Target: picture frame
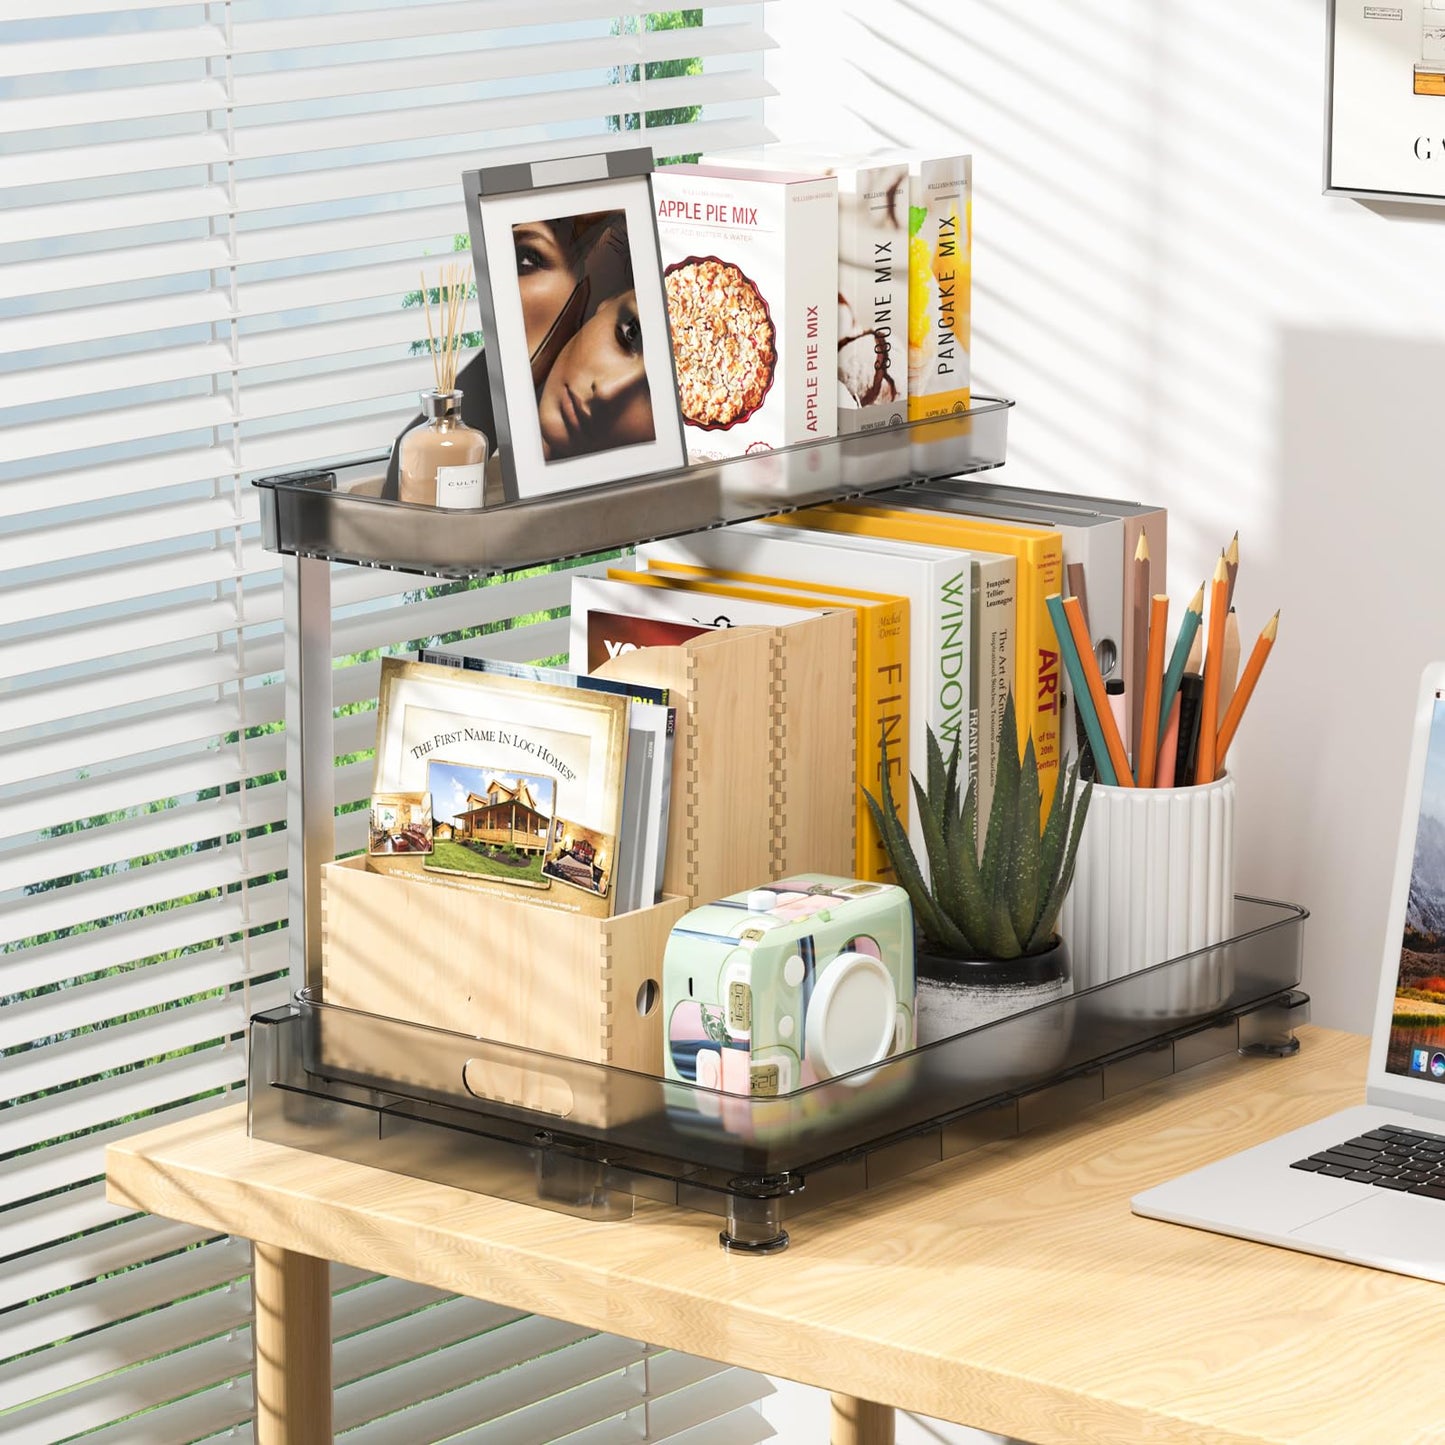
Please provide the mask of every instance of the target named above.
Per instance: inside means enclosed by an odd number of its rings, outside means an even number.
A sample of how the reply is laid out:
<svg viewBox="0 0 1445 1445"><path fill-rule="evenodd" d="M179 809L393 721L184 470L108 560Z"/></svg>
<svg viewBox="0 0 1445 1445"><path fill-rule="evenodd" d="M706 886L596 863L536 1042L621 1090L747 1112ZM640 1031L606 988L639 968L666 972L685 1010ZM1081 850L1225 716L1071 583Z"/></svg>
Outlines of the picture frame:
<svg viewBox="0 0 1445 1445"><path fill-rule="evenodd" d="M653 159L650 147L632 147L600 154L467 171L463 179L504 496L508 502L521 502L684 466L686 459L651 186Z"/></svg>
<svg viewBox="0 0 1445 1445"><path fill-rule="evenodd" d="M1445 204L1445 0L1402 0L1388 4L1366 4L1361 0L1329 0L1327 7L1327 60L1324 159L1324 193L1370 201Z"/></svg>

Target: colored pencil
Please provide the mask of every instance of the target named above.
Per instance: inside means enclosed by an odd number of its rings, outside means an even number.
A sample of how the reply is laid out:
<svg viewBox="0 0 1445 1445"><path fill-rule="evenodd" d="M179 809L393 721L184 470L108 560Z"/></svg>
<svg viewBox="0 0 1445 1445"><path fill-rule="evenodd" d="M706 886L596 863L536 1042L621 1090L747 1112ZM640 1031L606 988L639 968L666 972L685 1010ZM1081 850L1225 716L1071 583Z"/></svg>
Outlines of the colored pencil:
<svg viewBox="0 0 1445 1445"><path fill-rule="evenodd" d="M1078 761L1078 776L1081 781L1092 780L1097 775L1092 742L1088 735L1079 705L1078 690L1075 686L1075 698L1076 734L1079 752ZM1077 597L1087 626L1089 615L1085 570L1082 563L1073 562L1066 565L1066 579L1069 595Z"/></svg>
<svg viewBox="0 0 1445 1445"><path fill-rule="evenodd" d="M1099 720L1073 637L1063 599L1056 594L1045 598L1055 628L1061 656L1075 696L1076 707L1090 745L1099 782L1112 786L1116 781Z"/></svg>
<svg viewBox="0 0 1445 1445"><path fill-rule="evenodd" d="M1175 777L1181 706L1180 699L1176 694L1159 746L1154 785L1159 788L1173 787Z"/></svg>
<svg viewBox="0 0 1445 1445"><path fill-rule="evenodd" d="M1223 653L1226 615L1227 569L1224 553L1220 553L1210 591L1208 637L1205 654L1201 705L1202 711L1195 771L1196 780L1207 783L1213 781L1215 773L1219 689L1224 666Z"/></svg>
<svg viewBox="0 0 1445 1445"><path fill-rule="evenodd" d="M1127 680L1129 725L1126 745L1136 759L1139 753L1147 675L1147 663L1150 599L1152 594L1150 554L1146 535L1141 531L1136 547L1132 569L1132 592L1130 600L1133 619L1133 652L1131 662L1131 674Z"/></svg>
<svg viewBox="0 0 1445 1445"><path fill-rule="evenodd" d="M1224 759L1277 635L1279 616L1278 610L1259 635L1219 731L1216 747L1217 766L1222 769Z"/></svg>
<svg viewBox="0 0 1445 1445"><path fill-rule="evenodd" d="M1133 781L1123 744L1110 712L1103 682L1077 599L1072 597L1062 603L1078 656L1078 662L1097 716L1103 743L1118 787L1133 787ZM1096 763L1103 760L1096 755Z"/></svg>
<svg viewBox="0 0 1445 1445"><path fill-rule="evenodd" d="M1238 618L1235 610L1231 607L1226 615L1224 636L1218 712L1216 727L1222 724L1223 717L1234 694L1238 678L1241 650Z"/></svg>
<svg viewBox="0 0 1445 1445"><path fill-rule="evenodd" d="M1197 640L1202 619L1204 587L1203 582L1186 608L1164 680L1161 697L1161 720L1170 718L1182 677L1186 671L1198 671L1197 663L1192 662L1194 644Z"/></svg>
<svg viewBox="0 0 1445 1445"><path fill-rule="evenodd" d="M1164 659L1169 603L1167 594L1155 594L1151 600L1145 698L1140 739L1135 758L1136 782L1141 787L1153 787L1158 755L1163 684Z"/></svg>
<svg viewBox="0 0 1445 1445"><path fill-rule="evenodd" d="M1233 599L1239 563L1239 535L1237 529L1225 554L1228 587L1226 597L1226 609L1233 608Z"/></svg>

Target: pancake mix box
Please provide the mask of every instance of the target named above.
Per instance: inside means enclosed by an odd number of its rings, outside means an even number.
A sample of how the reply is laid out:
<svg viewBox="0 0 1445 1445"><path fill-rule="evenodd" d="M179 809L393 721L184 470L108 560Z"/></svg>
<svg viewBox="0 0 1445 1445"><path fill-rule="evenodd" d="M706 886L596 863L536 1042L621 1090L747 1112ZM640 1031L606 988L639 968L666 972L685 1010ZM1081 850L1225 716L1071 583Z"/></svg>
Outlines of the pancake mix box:
<svg viewBox="0 0 1445 1445"><path fill-rule="evenodd" d="M680 405L685 422L689 456L695 460L717 459L837 435L837 178L782 171L749 171L719 166L675 165L654 171L653 188Z"/></svg>

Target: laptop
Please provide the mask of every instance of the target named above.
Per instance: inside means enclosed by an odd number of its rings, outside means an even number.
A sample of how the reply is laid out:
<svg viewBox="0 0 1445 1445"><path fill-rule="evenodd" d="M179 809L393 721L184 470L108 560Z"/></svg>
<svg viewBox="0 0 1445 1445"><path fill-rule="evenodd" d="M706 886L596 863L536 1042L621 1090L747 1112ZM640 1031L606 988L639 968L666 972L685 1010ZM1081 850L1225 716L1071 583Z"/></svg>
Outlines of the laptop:
<svg viewBox="0 0 1445 1445"><path fill-rule="evenodd" d="M1365 1102L1143 1192L1130 1201L1136 1214L1445 1283L1445 662L1428 665L1421 682L1370 1051Z"/></svg>

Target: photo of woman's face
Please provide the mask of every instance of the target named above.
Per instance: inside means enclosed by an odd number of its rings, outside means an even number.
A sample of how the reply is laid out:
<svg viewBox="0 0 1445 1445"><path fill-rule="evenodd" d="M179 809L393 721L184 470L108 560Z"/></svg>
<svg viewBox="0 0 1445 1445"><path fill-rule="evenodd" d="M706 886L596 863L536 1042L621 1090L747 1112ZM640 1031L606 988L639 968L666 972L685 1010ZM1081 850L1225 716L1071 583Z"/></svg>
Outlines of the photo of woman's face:
<svg viewBox="0 0 1445 1445"><path fill-rule="evenodd" d="M642 334L633 290L604 299L558 355L537 398L544 457L549 461L655 440L655 430L650 392L645 369Z"/></svg>
<svg viewBox="0 0 1445 1445"><path fill-rule="evenodd" d="M549 222L535 222L513 226L513 234L518 281L521 298L528 353L533 354L562 311L577 284L578 274L572 257Z"/></svg>
<svg viewBox="0 0 1445 1445"><path fill-rule="evenodd" d="M553 461L655 440L656 435L632 271L626 212L613 210L514 224L512 228L518 281L544 460Z"/></svg>

